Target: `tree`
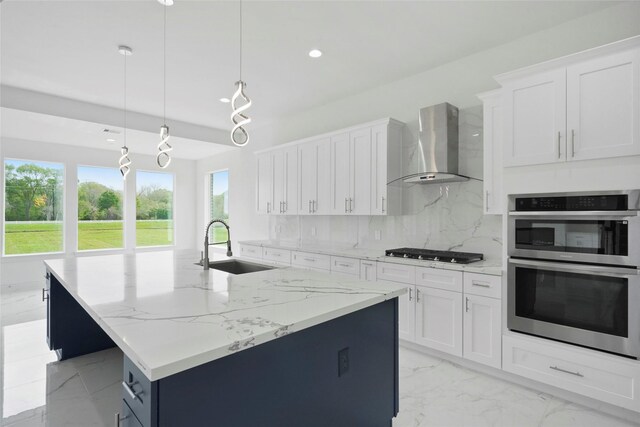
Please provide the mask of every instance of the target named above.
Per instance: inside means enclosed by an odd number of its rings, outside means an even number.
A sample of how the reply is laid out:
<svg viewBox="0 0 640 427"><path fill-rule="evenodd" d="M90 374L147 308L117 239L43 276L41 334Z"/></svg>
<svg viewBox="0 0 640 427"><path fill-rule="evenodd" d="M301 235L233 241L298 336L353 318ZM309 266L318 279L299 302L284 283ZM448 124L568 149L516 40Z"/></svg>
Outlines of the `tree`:
<svg viewBox="0 0 640 427"><path fill-rule="evenodd" d="M30 221L34 216L41 219L57 219L62 210L58 202L61 198L62 188L61 181L62 171L57 169L44 167L34 163L28 163L17 166L9 164L5 165L7 207L14 212L5 214L6 219Z"/></svg>
<svg viewBox="0 0 640 427"><path fill-rule="evenodd" d="M115 192L111 190L107 190L102 193L98 199L97 203L98 209L102 211L106 211L113 207L114 208L119 207L119 203L120 201L118 196Z"/></svg>

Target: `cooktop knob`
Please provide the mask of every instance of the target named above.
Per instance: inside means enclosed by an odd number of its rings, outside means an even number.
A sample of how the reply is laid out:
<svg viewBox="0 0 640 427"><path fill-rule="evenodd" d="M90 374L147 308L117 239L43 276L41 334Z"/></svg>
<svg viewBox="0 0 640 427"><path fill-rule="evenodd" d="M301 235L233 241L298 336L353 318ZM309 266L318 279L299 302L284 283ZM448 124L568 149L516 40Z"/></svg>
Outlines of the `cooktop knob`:
<svg viewBox="0 0 640 427"><path fill-rule="evenodd" d="M437 256L433 258L433 261L439 261L439 256L438 258Z"/></svg>
<svg viewBox="0 0 640 427"><path fill-rule="evenodd" d="M423 260L424 259L422 255L419 255L418 259L421 260Z"/></svg>
<svg viewBox="0 0 640 427"><path fill-rule="evenodd" d="M408 254L404 254L403 256L404 258L408 258L409 257Z"/></svg>
<svg viewBox="0 0 640 427"><path fill-rule="evenodd" d="M452 258L451 261L451 263L457 263L456 259L454 258Z"/></svg>
<svg viewBox="0 0 640 427"><path fill-rule="evenodd" d="M393 257L394 257L394 253L389 253L388 256Z"/></svg>

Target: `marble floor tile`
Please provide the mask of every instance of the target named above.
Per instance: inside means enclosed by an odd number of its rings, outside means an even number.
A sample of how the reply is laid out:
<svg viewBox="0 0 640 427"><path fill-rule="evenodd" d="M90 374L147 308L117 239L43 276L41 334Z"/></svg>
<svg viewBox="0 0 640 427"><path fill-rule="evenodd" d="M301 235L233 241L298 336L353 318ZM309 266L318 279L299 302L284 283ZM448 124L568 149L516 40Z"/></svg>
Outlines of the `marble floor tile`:
<svg viewBox="0 0 640 427"><path fill-rule="evenodd" d="M0 364L0 417L2 426L19 427L69 427L112 426L114 413L120 411L121 397L122 353L116 348L58 362L54 353L48 350L45 340L46 324L44 317L46 313L37 290L0 295L2 302L2 316ZM485 426L512 427L627 427L638 426L594 410L461 367L449 362L404 348L400 349L400 413L394 421L394 427L481 427Z"/></svg>

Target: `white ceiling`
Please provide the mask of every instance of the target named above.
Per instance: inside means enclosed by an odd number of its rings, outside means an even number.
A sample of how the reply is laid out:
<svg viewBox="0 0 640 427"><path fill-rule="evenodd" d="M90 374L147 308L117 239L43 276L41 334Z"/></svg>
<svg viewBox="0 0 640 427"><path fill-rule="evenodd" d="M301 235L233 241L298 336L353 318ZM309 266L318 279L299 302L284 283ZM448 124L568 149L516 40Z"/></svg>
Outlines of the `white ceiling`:
<svg viewBox="0 0 640 427"><path fill-rule="evenodd" d="M619 3L607 1L381 1L244 1L244 65L243 76L254 104L249 113L256 126L408 76ZM133 1L41 1L5 0L1 5L1 84L121 109L123 102L123 57L116 52L119 44L131 45L135 54L128 59L128 109L156 116L162 116L162 20L165 9L155 0ZM219 97L231 97L238 74L238 1L177 1L167 10L167 117L218 129L230 129L230 105L218 102ZM324 50L324 57L315 60L306 56L311 47ZM43 122L27 116L24 121L33 125Z"/></svg>

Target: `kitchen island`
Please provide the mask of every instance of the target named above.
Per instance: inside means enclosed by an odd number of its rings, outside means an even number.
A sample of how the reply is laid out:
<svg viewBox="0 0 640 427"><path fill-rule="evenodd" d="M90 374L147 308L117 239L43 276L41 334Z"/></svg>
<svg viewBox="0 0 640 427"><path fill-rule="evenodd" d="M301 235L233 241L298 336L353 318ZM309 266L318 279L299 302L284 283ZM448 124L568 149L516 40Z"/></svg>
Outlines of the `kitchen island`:
<svg viewBox="0 0 640 427"><path fill-rule="evenodd" d="M195 252L162 251L145 253L72 258L47 261L47 337L50 347L62 360L116 346L124 352L122 413L117 417L119 426L222 426L389 427L398 410L398 364L397 297L407 292L402 285L359 281L350 277L293 268L281 268L240 275L236 275L195 265Z"/></svg>

